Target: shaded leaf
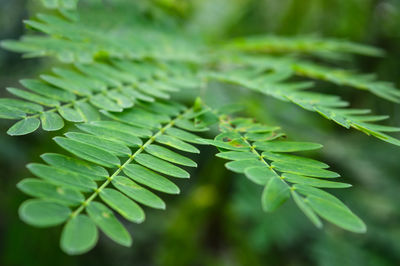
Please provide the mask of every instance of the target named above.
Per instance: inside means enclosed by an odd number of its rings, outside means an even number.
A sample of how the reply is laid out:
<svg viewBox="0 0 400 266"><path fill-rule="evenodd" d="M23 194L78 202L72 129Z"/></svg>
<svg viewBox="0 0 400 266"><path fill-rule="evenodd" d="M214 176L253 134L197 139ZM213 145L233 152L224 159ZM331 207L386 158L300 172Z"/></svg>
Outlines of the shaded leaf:
<svg viewBox="0 0 400 266"><path fill-rule="evenodd" d="M263 191L261 200L262 204L263 210L267 212L271 212L278 208L281 205L290 197L290 190L288 185L283 181L279 178L271 178L266 186Z"/></svg>

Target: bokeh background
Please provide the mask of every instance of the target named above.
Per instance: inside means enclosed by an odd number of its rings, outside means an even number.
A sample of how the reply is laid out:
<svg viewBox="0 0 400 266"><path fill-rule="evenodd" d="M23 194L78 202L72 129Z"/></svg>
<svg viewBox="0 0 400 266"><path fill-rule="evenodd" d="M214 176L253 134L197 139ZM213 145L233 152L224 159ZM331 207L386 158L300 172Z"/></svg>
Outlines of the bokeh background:
<svg viewBox="0 0 400 266"><path fill-rule="evenodd" d="M16 183L29 174L25 167L28 162L38 161L41 153L60 150L49 138L59 133L48 133L40 130L33 134L22 137L10 137L5 133L10 121L0 120L0 265L53 265L165 265L169 266L192 265L261 265L382 266L400 265L400 149L357 132L343 129L313 113L309 113L291 105L243 91L212 84L213 88L203 96L211 102L234 101L247 103L246 113L270 124L280 125L292 139L315 141L324 144L324 149L314 154L315 158L326 161L343 176L343 181L354 184L352 188L334 192L368 224L368 232L361 235L350 233L328 224L321 230L316 229L290 201L275 213L267 214L262 212L259 200L261 192L259 187L244 178L224 170L224 161L214 157L215 149L203 148L198 160L200 167L194 171L190 182L181 183L182 195L165 198L168 206L167 211L147 210L147 221L141 225L127 224L135 242L131 248L120 247L102 236L96 248L84 256L70 257L61 252L58 243L61 228L39 229L26 225L18 219L17 208L26 197L16 189ZM376 72L380 79L393 82L400 88L400 0L243 0L151 0L175 16L182 17L188 30L200 32L211 41L219 41L232 37L265 33L288 36L299 35L311 35L340 38L376 46L386 50L386 55L381 58L354 57L335 63L343 67L356 68L364 72ZM0 97L4 96L6 86L17 86L18 79L32 77L49 68L50 59L21 59L20 55L0 50ZM0 0L0 39L17 39L25 30L21 21L35 13L38 7L36 1L14 0ZM400 125L400 107L359 91L320 83L321 90L337 93L351 102L353 107L372 108L376 113L391 115L388 125ZM112 0L105 0L106 4L112 4Z"/></svg>

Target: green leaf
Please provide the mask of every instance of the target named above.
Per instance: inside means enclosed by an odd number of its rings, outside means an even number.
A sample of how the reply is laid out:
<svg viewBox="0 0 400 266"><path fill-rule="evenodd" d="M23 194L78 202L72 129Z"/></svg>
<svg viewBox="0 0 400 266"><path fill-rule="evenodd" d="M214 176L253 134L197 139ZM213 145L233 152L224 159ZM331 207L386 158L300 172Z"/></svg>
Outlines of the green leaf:
<svg viewBox="0 0 400 266"><path fill-rule="evenodd" d="M163 147L158 145L152 144L145 148L145 151L152 155L164 160L174 163L186 166L195 167L198 165L192 160L188 158Z"/></svg>
<svg viewBox="0 0 400 266"><path fill-rule="evenodd" d="M337 204L337 203L328 199L318 197L314 196L307 196L307 202L316 213L325 219L338 226L347 230L358 233L365 233L367 229L365 225L362 220L353 213L345 206L341 204Z"/></svg>
<svg viewBox="0 0 400 266"><path fill-rule="evenodd" d="M294 163L310 167L321 168L326 168L330 167L326 164L322 162L308 158L294 155L277 153L263 152L262 155L263 157L273 161L283 161L287 162Z"/></svg>
<svg viewBox="0 0 400 266"><path fill-rule="evenodd" d="M59 113L65 120L73 122L84 122L84 118L82 116L80 112L74 109L67 107L64 106L64 107L59 108L58 111Z"/></svg>
<svg viewBox="0 0 400 266"><path fill-rule="evenodd" d="M144 112L138 108L131 108L118 113L113 113L104 111L103 113L107 116L116 121L126 123L126 124L138 127L142 127L148 129L152 129L161 127L159 119L158 121L154 116L147 112Z"/></svg>
<svg viewBox="0 0 400 266"><path fill-rule="evenodd" d="M161 135L156 137L156 142L172 147L178 150L184 151L192 153L198 153L200 152L197 148L192 145L185 142L177 138L170 136L165 135Z"/></svg>
<svg viewBox="0 0 400 266"><path fill-rule="evenodd" d="M91 90L85 86L79 86L71 79L60 78L55 76L49 75L40 75L40 78L50 84L54 86L70 92L77 95L82 96L87 96L91 95Z"/></svg>
<svg viewBox="0 0 400 266"><path fill-rule="evenodd" d="M100 109L106 110L108 111L121 112L123 109L119 106L116 103L105 96L101 94L98 94L90 98L90 101L92 104Z"/></svg>
<svg viewBox="0 0 400 266"><path fill-rule="evenodd" d="M41 112L44 110L42 106L37 104L23 101L15 99L7 98L1 98L0 101L0 106L2 106L18 110L25 113L33 114Z"/></svg>
<svg viewBox="0 0 400 266"><path fill-rule="evenodd" d="M168 116L176 116L182 111L187 108L175 102L171 101L162 101L164 102L159 101L155 101L153 102L144 104L147 108L147 109L156 114L165 114Z"/></svg>
<svg viewBox="0 0 400 266"><path fill-rule="evenodd" d="M108 188L104 188L99 194L101 199L117 212L128 220L133 222L140 223L144 221L145 215L141 207L133 201L128 198L124 195L116 190Z"/></svg>
<svg viewBox="0 0 400 266"><path fill-rule="evenodd" d="M246 133L245 136L248 140L255 141L269 141L285 136L285 134L283 133L269 132L263 133Z"/></svg>
<svg viewBox="0 0 400 266"><path fill-rule="evenodd" d="M93 248L96 244L98 240L98 231L96 226L94 222L85 215L79 214L69 220L63 229L60 242L61 249L65 252L70 255L79 255L87 252Z"/></svg>
<svg viewBox="0 0 400 266"><path fill-rule="evenodd" d="M109 152L91 145L85 143L62 137L55 137L54 139L56 143L68 151L77 156L85 160L107 167L118 167L120 164L120 160L114 155Z"/></svg>
<svg viewBox="0 0 400 266"><path fill-rule="evenodd" d="M165 99L169 99L170 97L169 95L159 90L158 90L154 87L148 84L143 83L139 83L141 84L138 84L137 89L138 89L144 93L148 94L155 97Z"/></svg>
<svg viewBox="0 0 400 266"><path fill-rule="evenodd" d="M203 144L207 144L212 145L219 148L235 151L249 151L250 149L250 147L246 145L246 146L243 145L238 143L235 141L225 142L217 140L201 139L203 140L201 140Z"/></svg>
<svg viewBox="0 0 400 266"><path fill-rule="evenodd" d="M236 173L245 173L245 171L247 168L258 167L265 167L266 165L261 161L257 159L245 159L247 160L242 160L232 161L225 164L225 167L230 170Z"/></svg>
<svg viewBox="0 0 400 266"><path fill-rule="evenodd" d="M100 92L100 91L104 91L106 89L106 85L102 82L97 79L91 79L91 78L81 74L80 72L74 70L70 70L61 68L52 68L52 70L56 75L61 77L68 81L72 84L77 87L83 88L87 88L91 91ZM38 15L43 19L43 14ZM46 16L47 21L49 17L48 15L47 15ZM49 23L54 23L54 20L51 22ZM70 1L72 0L67 0Z"/></svg>
<svg viewBox="0 0 400 266"><path fill-rule="evenodd" d="M134 200L143 204L150 207L158 209L165 209L165 204L158 196L146 189L140 186L128 178L121 176L117 176L112 180L112 184L119 190Z"/></svg>
<svg viewBox="0 0 400 266"><path fill-rule="evenodd" d="M307 197L312 196L321 198L326 199L344 207L345 208L347 208L345 204L338 199L338 198L327 192L318 188L303 184L296 184L291 187L295 190L295 191Z"/></svg>
<svg viewBox="0 0 400 266"><path fill-rule="evenodd" d="M25 193L31 196L40 198L45 199L49 201L53 201L60 204L68 206L75 206L79 204L85 200L82 194L74 189L66 188L52 184L46 182L35 178L26 178L19 182L17 185L18 188Z"/></svg>
<svg viewBox="0 0 400 266"><path fill-rule="evenodd" d="M328 170L312 167L306 166L308 165L294 163L290 162L280 161L276 161L271 164L273 168L277 170L282 172L296 174L315 177L328 178L333 178L340 177L340 175L334 172Z"/></svg>
<svg viewBox="0 0 400 266"><path fill-rule="evenodd" d="M281 141L280 141L272 141L268 142L255 142L254 144L257 149L265 151L274 152L294 152L312 150L318 149L322 148L322 145L316 143L304 142Z"/></svg>
<svg viewBox="0 0 400 266"><path fill-rule="evenodd" d="M169 128L165 131L166 133L166 134L187 142L197 144L205 144L199 140L200 138L200 137L192 133L176 128Z"/></svg>
<svg viewBox="0 0 400 266"><path fill-rule="evenodd" d="M34 174L39 177L44 179L49 182L58 185L65 186L72 189L76 189L80 191L86 192L90 192L96 189L97 187L96 183L92 180L90 176L83 175L83 174L70 171L65 169L46 165L42 164L32 163L27 165L27 168Z"/></svg>
<svg viewBox="0 0 400 266"><path fill-rule="evenodd" d="M69 102L73 101L77 98L76 97L73 93L63 90L61 90L46 84L38 80L30 79L22 79L24 80L20 80L20 83L31 91L41 95L44 96L48 97L52 99L64 102Z"/></svg>
<svg viewBox="0 0 400 266"><path fill-rule="evenodd" d="M99 80L105 83L110 86L115 87L120 87L122 84L107 73L107 74L103 71L99 71L99 69L93 64L75 64L76 67L83 73L91 77L93 78L91 79Z"/></svg>
<svg viewBox="0 0 400 266"><path fill-rule="evenodd" d="M50 165L66 169L70 171L80 173L89 176L91 176L93 180L102 180L106 179L109 175L107 171L103 167L99 166L83 161L63 155L59 154L51 153L47 153L40 156L44 161Z"/></svg>
<svg viewBox="0 0 400 266"><path fill-rule="evenodd" d="M145 102L153 102L155 99L138 91L130 86L124 86L121 88L121 92L126 96L132 99L136 99L141 100Z"/></svg>
<svg viewBox="0 0 400 266"><path fill-rule="evenodd" d="M100 137L121 143L130 146L137 146L142 145L142 140L133 134L123 131L116 129L110 130L109 128L98 125L92 123L88 124L86 123L84 124L78 124L77 127L81 130L94 135Z"/></svg>
<svg viewBox="0 0 400 266"><path fill-rule="evenodd" d="M124 109L132 107L134 104L134 102L127 97L122 94L119 93L115 91L109 91L107 94L108 97L114 100L117 104L119 106Z"/></svg>
<svg viewBox="0 0 400 266"><path fill-rule="evenodd" d="M281 176L286 181L293 183L295 183L307 185L314 187L327 188L346 188L351 187L351 185L346 183L335 182L317 179L316 178L308 177L303 176L289 173L285 173Z"/></svg>
<svg viewBox="0 0 400 266"><path fill-rule="evenodd" d="M5 105L0 105L0 118L7 119L20 119L25 117L26 115L26 113L12 107L4 106Z"/></svg>
<svg viewBox="0 0 400 266"><path fill-rule="evenodd" d="M90 123L93 125L110 130L111 131L119 131L123 132L127 134L131 134L140 138L144 137L148 137L152 136L152 131L151 131L147 129L129 125L123 123L112 121L98 121Z"/></svg>
<svg viewBox="0 0 400 266"><path fill-rule="evenodd" d="M253 159L257 159L257 155L251 152L245 151L240 152L236 151L229 151L225 152L221 152L215 155L218 157L229 160L240 160Z"/></svg>
<svg viewBox="0 0 400 266"><path fill-rule="evenodd" d="M190 177L189 173L182 169L174 165L163 160L157 158L153 156L146 154L138 154L138 155L134 157L135 161L144 166L161 173L171 176L179 178L188 178Z"/></svg>
<svg viewBox="0 0 400 266"><path fill-rule="evenodd" d="M197 132L201 132L208 131L208 129L207 127L197 126L196 124L189 120L183 119L179 119L181 120L176 121L175 125L180 128L188 131Z"/></svg>
<svg viewBox="0 0 400 266"><path fill-rule="evenodd" d="M279 178L271 178L270 180L264 189L262 194L262 198L261 198L263 210L267 212L271 212L278 208L281 205L290 197L290 190L288 185L283 181Z"/></svg>
<svg viewBox="0 0 400 266"><path fill-rule="evenodd" d="M35 131L40 125L40 121L38 118L34 117L29 117L15 123L11 128L8 129L7 134L14 136L25 135Z"/></svg>
<svg viewBox="0 0 400 266"><path fill-rule="evenodd" d="M297 193L293 191L291 191L293 199L296 204L300 209L309 219L317 228L322 228L322 223L318 216L315 213L303 198Z"/></svg>
<svg viewBox="0 0 400 266"><path fill-rule="evenodd" d="M274 171L265 165L264 166L258 167L251 167L245 168L244 172L247 178L248 178L255 183L261 185L266 185L271 178L280 178Z"/></svg>
<svg viewBox="0 0 400 266"><path fill-rule="evenodd" d="M89 216L100 229L110 238L119 244L129 247L133 243L130 235L123 225L116 218L111 210L101 203L97 202L91 202L86 208L87 212Z"/></svg>
<svg viewBox="0 0 400 266"><path fill-rule="evenodd" d="M13 94L23 99L46 106L52 107L56 107L60 105L61 104L57 101L53 99L51 99L32 93L24 90L13 88L7 88L8 91Z"/></svg>
<svg viewBox="0 0 400 266"><path fill-rule="evenodd" d="M80 101L76 102L74 106L85 122L97 121L100 120L100 115L98 111L89 104L85 102L78 102Z"/></svg>
<svg viewBox="0 0 400 266"><path fill-rule="evenodd" d="M124 173L135 181L139 183L147 186L153 189L163 192L173 194L179 194L180 190L175 184L166 178L142 166L135 164L128 164L124 169Z"/></svg>
<svg viewBox="0 0 400 266"><path fill-rule="evenodd" d="M34 226L41 227L46 227L58 225L66 221L71 213L71 210L67 207L54 202L38 199L34 199L32 200L28 200L22 203L19 209L19 215L22 220L27 223Z"/></svg>
<svg viewBox="0 0 400 266"><path fill-rule="evenodd" d="M60 129L64 127L64 122L62 118L57 114L53 112L45 112L41 114L40 117L42 124L42 128L47 131L55 131Z"/></svg>
<svg viewBox="0 0 400 266"><path fill-rule="evenodd" d="M131 154L131 150L126 146L125 145L118 142L111 141L107 139L95 136L89 134L74 132L69 132L65 134L68 138L98 147L99 148L107 151L117 156L130 156Z"/></svg>

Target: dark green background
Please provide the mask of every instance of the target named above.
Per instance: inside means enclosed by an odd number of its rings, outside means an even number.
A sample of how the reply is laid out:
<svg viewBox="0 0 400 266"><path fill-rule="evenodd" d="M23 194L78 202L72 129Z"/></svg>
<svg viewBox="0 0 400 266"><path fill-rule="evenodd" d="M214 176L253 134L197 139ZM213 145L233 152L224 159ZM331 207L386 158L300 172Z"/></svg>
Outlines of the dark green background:
<svg viewBox="0 0 400 266"><path fill-rule="evenodd" d="M342 181L354 184L353 188L334 193L342 198L368 225L368 233L360 235L349 233L327 223L325 230L317 230L290 201L274 214L265 214L260 210L260 188L242 177L225 171L223 161L214 157L215 150L204 148L198 160L200 167L194 171L190 182L181 182L182 195L166 198L168 207L166 211L147 210L147 221L140 225L127 224L135 242L131 248L119 246L102 236L96 248L83 256L71 257L62 253L58 246L60 228L37 229L20 222L17 213L18 206L26 198L15 186L19 180L30 175L24 166L29 162L38 161L41 153L60 150L49 138L62 132L50 134L42 131L23 137L10 137L5 133L10 121L0 120L0 265L172 265L296 265L351 266L400 265L400 149L355 131L345 130L315 114L304 111L294 106L246 92L224 88L212 83L213 89L203 97L211 102L235 100L248 104L246 113L268 123L280 125L292 139L314 141L324 144L324 149L313 156L327 162L344 177ZM273 33L279 35L312 35L341 38L373 45L384 49L387 55L382 58L354 57L353 61L335 62L340 66L378 74L378 78L400 84L400 1L394 0L196 0L189 1L168 0L153 0L174 15L183 19L188 30L202 32L210 41L219 41L231 37L264 33ZM0 50L0 87L17 86L18 79L32 77L48 68L49 59L21 59L20 55ZM38 8L35 2L20 0L0 0L0 39L18 38L24 31L22 20L28 18ZM370 107L378 113L392 115L387 125L400 125L399 106L379 99L363 92L322 83L319 90L339 94L355 107ZM112 5L112 0L104 1ZM5 96L4 88L0 95Z"/></svg>

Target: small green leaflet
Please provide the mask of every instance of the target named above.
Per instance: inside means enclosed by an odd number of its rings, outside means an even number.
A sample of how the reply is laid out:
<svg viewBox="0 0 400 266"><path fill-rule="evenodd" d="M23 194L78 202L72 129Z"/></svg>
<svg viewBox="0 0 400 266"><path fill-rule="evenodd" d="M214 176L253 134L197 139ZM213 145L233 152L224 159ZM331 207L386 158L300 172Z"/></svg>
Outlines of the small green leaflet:
<svg viewBox="0 0 400 266"><path fill-rule="evenodd" d="M354 214L346 207L344 206L323 198L312 196L307 196L307 202L312 208L316 213L327 220L343 228L356 233L362 233L366 232L366 225Z"/></svg>
<svg viewBox="0 0 400 266"><path fill-rule="evenodd" d="M44 112L40 117L42 124L42 128L47 131L55 131L60 129L64 127L64 122L62 118L57 114L53 112Z"/></svg>
<svg viewBox="0 0 400 266"><path fill-rule="evenodd" d="M167 161L185 166L196 167L197 165L194 161L186 157L179 154L168 149L158 145L153 144L148 146L145 149L148 153L154 156Z"/></svg>
<svg viewBox="0 0 400 266"><path fill-rule="evenodd" d="M179 188L172 182L166 178L140 165L136 164L128 164L124 169L124 173L129 177L135 181L151 188L165 193L176 194L180 192Z"/></svg>
<svg viewBox="0 0 400 266"><path fill-rule="evenodd" d="M96 245L98 238L98 231L96 226L94 222L85 215L81 214L72 218L67 222L63 229L60 242L60 245L63 251L70 255L77 255L85 253L90 250Z"/></svg>
<svg viewBox="0 0 400 266"><path fill-rule="evenodd" d="M89 145L85 143L78 141L61 137L55 137L54 139L56 143L68 151L77 156L83 159L102 166L109 167L114 167L120 165L120 160L114 155L109 152L92 145Z"/></svg>
<svg viewBox="0 0 400 266"><path fill-rule="evenodd" d="M163 160L157 158L151 155L145 154L140 154L135 157L135 159L138 163L155 171L171 176L179 178L188 178L190 177L189 173L182 169L174 165Z"/></svg>
<svg viewBox="0 0 400 266"><path fill-rule="evenodd" d="M100 198L112 208L125 218L130 221L134 222L139 223L143 222L145 218L145 214L140 206L118 191L114 189L104 188L100 193Z"/></svg>
<svg viewBox="0 0 400 266"><path fill-rule="evenodd" d="M113 179L112 183L115 187L134 200L143 204L150 207L158 209L165 209L165 202L156 195L150 191L140 186L128 178L121 176L117 176Z"/></svg>
<svg viewBox="0 0 400 266"><path fill-rule="evenodd" d="M91 163L74 158L59 154L51 153L46 153L41 155L41 157L44 161L50 165L55 166L61 168L67 169L74 172L81 173L85 175L90 176L95 180L103 180L109 176L107 170L100 166L92 164Z"/></svg>
<svg viewBox="0 0 400 266"><path fill-rule="evenodd" d="M101 203L93 201L89 204L86 209L89 216L100 229L109 237L116 242L124 246L131 246L132 242L131 236L125 228L116 218L111 210Z"/></svg>
<svg viewBox="0 0 400 266"><path fill-rule="evenodd" d="M269 180L269 181L264 189L264 190L262 194L261 199L263 210L267 212L271 212L275 210L287 200L290 196L290 190L288 185L279 178L274 177Z"/></svg>
<svg viewBox="0 0 400 266"><path fill-rule="evenodd" d="M196 147L181 140L172 136L165 135L161 135L156 138L156 142L175 148L175 149L187 152L194 153L200 153L200 152Z"/></svg>
<svg viewBox="0 0 400 266"><path fill-rule="evenodd" d="M14 136L25 135L35 131L40 125L40 121L38 118L34 117L29 117L21 120L14 124L7 132L9 135Z"/></svg>
<svg viewBox="0 0 400 266"><path fill-rule="evenodd" d="M71 206L75 206L79 204L85 200L82 194L74 189L66 188L59 186L40 180L36 178L26 178L19 182L17 186L20 190L29 195L32 196L45 199L51 201L53 201L62 205Z"/></svg>
<svg viewBox="0 0 400 266"><path fill-rule="evenodd" d="M71 212L69 208L54 202L38 199L32 199L26 201L20 206L19 211L19 215L22 220L27 223L34 226L41 227L45 227L59 225L67 220Z"/></svg>
<svg viewBox="0 0 400 266"><path fill-rule="evenodd" d="M279 178L279 176L271 169L267 167L263 166L259 167L249 167L244 170L244 172L247 178L248 178L255 183L261 185L266 185L272 177L273 178Z"/></svg>
<svg viewBox="0 0 400 266"><path fill-rule="evenodd" d="M270 142L255 142L254 144L256 148L262 150L262 151L277 152L293 152L302 151L313 150L322 148L322 145L315 143L301 142L279 141L272 141Z"/></svg>

